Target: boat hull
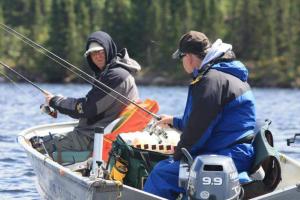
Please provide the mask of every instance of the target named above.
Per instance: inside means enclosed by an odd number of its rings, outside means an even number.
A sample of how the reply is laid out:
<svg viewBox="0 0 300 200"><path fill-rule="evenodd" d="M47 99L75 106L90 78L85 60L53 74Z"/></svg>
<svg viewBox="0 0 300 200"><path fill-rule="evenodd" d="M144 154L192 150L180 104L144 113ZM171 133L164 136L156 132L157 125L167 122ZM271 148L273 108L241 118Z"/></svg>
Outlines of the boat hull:
<svg viewBox="0 0 300 200"><path fill-rule="evenodd" d="M45 135L49 127L47 126L39 126L34 128L23 131L18 138L18 142L22 145L26 152L37 177L37 181L36 186L39 193L43 199L61 199L66 200L70 199L74 200L91 199L95 200L106 199L132 199L155 200L164 199L159 197L134 188L124 185L119 184L119 182L101 179L91 180L87 177L83 177L67 168L62 166L55 162L50 158L40 153L31 147L28 141L33 135ZM52 127L53 132L67 131L76 125L76 123L61 123L59 124L53 124Z"/></svg>
<svg viewBox="0 0 300 200"><path fill-rule="evenodd" d="M104 199L133 199L154 200L165 199L145 192L126 185L121 185L117 182L103 179L91 180L90 178L81 176L81 174L72 171L68 168L61 165L54 161L49 157L42 154L35 150L28 140L34 136L41 136L46 135L50 132L57 133L69 131L73 129L77 122L72 122L68 123L62 123L39 126L28 129L20 133L18 137L18 141L25 150L31 163L37 177L37 189L43 199L62 199L66 200L71 199L93 199L97 200ZM289 200L296 199L300 199L300 189L298 185L300 181L300 163L283 154L280 154L280 160L282 180L274 192L255 198L256 199L260 199L279 200L284 198Z"/></svg>

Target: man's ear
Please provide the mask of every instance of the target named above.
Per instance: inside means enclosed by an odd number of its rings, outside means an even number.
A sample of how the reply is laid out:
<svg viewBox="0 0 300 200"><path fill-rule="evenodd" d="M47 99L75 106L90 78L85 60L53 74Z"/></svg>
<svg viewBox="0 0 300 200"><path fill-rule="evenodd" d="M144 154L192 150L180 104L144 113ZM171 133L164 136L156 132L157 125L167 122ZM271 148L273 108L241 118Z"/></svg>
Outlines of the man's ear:
<svg viewBox="0 0 300 200"><path fill-rule="evenodd" d="M187 54L186 55L188 64L191 65L195 64L194 63L194 59L193 57L194 55L189 53Z"/></svg>
<svg viewBox="0 0 300 200"><path fill-rule="evenodd" d="M200 66L202 62L202 58L201 60L197 55L193 54L187 54L189 55L189 59L188 62L193 66Z"/></svg>

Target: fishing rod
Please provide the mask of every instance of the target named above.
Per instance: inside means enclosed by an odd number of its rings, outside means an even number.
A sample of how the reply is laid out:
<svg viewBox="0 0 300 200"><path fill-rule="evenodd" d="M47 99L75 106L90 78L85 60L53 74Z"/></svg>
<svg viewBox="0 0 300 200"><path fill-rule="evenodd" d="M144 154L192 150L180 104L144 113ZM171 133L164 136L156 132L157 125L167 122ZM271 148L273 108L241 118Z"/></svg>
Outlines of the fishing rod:
<svg viewBox="0 0 300 200"><path fill-rule="evenodd" d="M44 94L46 95L50 93L48 92L37 85L24 76L18 72L1 61L0 62L1 65L15 74L16 74L24 80L33 86ZM46 113L55 118L57 118L57 112L56 110L52 110L49 106L42 104L40 107L41 110ZM9 77L1 73L3 75L9 80L14 83Z"/></svg>
<svg viewBox="0 0 300 200"><path fill-rule="evenodd" d="M62 66L63 67L77 75L81 78L112 97L117 100L123 104L127 106L127 103L124 102L117 98L117 96L122 97L125 100L129 102L138 108L142 110L148 114L152 115L156 120L160 120L162 118L157 115L144 108L120 93L111 88L92 76L88 74L79 68L60 57L53 53L47 49L28 38L15 30L4 24L0 23L1 28L5 31L17 37L38 51ZM107 92L94 83L90 81L81 75L84 74L86 76L94 81L99 84L106 89L114 93L116 96L114 96L111 94ZM82 74L80 74L77 72L64 65L63 62L71 67L72 67L78 71ZM37 48L39 48L48 53L48 54L38 50ZM57 59L61 61L59 61L55 60ZM51 56L47 55L50 54ZM63 63L59 62L62 61Z"/></svg>
<svg viewBox="0 0 300 200"><path fill-rule="evenodd" d="M19 76L27 82L29 83L44 94L46 94L46 95L50 93L48 92L47 91L42 89L42 88L37 85L21 74L12 68L7 65L1 61L0 60L0 64L7 69L11 71Z"/></svg>
<svg viewBox="0 0 300 200"><path fill-rule="evenodd" d="M10 77L0 70L0 74L8 80L17 88L19 88L19 87L15 82L14 80L10 78ZM21 89L19 90L22 92L23 92Z"/></svg>

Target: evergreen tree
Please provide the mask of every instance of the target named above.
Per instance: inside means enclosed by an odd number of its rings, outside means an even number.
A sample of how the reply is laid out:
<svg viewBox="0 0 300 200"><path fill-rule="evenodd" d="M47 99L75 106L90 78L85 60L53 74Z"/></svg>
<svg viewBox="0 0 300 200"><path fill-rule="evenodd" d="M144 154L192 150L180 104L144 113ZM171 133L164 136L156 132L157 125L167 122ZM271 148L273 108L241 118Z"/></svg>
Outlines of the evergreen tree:
<svg viewBox="0 0 300 200"><path fill-rule="evenodd" d="M252 58L256 59L260 56L257 52L257 45L258 45L255 41L257 37L257 31L259 31L257 27L261 27L257 19L258 12L257 14L258 9L257 0L249 1L240 1L231 1L231 8L234 9L230 12L234 14L230 18L229 24L230 28L230 40L232 42L235 52L239 58L244 59L248 59Z"/></svg>
<svg viewBox="0 0 300 200"><path fill-rule="evenodd" d="M162 73L167 75L169 70L177 63L170 57L172 53L177 47L177 42L176 42L178 39L175 34L181 34L179 33L173 33L175 32L173 29L174 24L172 23L173 19L173 14L171 8L171 4L173 3L169 0L167 0L161 2L161 6L164 13L161 20L162 27L161 31L161 35L159 40L160 46L160 57L158 57L157 64L159 68L163 68Z"/></svg>
<svg viewBox="0 0 300 200"><path fill-rule="evenodd" d="M2 4L5 18L6 23L13 27L22 26L27 25L30 21L31 19L24 16L27 16L27 14L30 14L30 2L29 2L25 0L2 0Z"/></svg>
<svg viewBox="0 0 300 200"><path fill-rule="evenodd" d="M194 9L193 18L193 29L196 30L200 31L204 33L208 34L209 27L207 27L207 22L206 22L208 18L208 5L206 4L210 3L206 0L191 0L191 4Z"/></svg>
<svg viewBox="0 0 300 200"><path fill-rule="evenodd" d="M290 15L288 18L288 23L289 33L288 38L284 38L287 42L288 40L291 45L291 52L290 57L293 61L293 63L294 65L299 67L300 65L300 15L299 11L300 3L299 1L293 1L291 0L292 4L291 2L289 6L289 11Z"/></svg>
<svg viewBox="0 0 300 200"><path fill-rule="evenodd" d="M5 24L14 29L19 33L27 35L28 31L25 26L28 24L28 20L24 19L27 14L29 10L30 4L29 2L23 0L19 1L17 5L14 5L15 1L4 0L3 2L2 0L3 21L5 21ZM19 39L6 31L2 32L6 35L3 39L3 45L6 47L3 49L5 57L12 67L16 66L20 68L20 70L26 72L25 68L26 64L26 57L22 56L22 52L27 50L29 47L27 46Z"/></svg>
<svg viewBox="0 0 300 200"><path fill-rule="evenodd" d="M83 55L85 51L85 48L86 40L89 34L91 33L92 25L90 18L89 8L87 2L78 0L80 1L76 1L75 5L76 21L76 30L77 36L76 34L77 48L78 48L77 52L78 64L79 66L83 66L85 65Z"/></svg>
<svg viewBox="0 0 300 200"><path fill-rule="evenodd" d="M161 8L160 1L151 0L149 6L148 5L147 19L145 22L145 27L147 27L146 31L147 37L147 48L145 49L141 49L142 52L143 50L146 54L144 58L146 58L146 66L149 67L155 68L160 66L159 61L163 59L161 56L162 52L160 48L162 43L161 38L163 34L163 29L161 21L164 16L163 14L163 10ZM142 56L139 60L143 60ZM137 50L137 56L139 53L138 52Z"/></svg>
<svg viewBox="0 0 300 200"><path fill-rule="evenodd" d="M171 59L171 55L178 45L179 36L190 30L196 30L205 33L213 41L218 38L222 38L224 42L232 43L238 58L246 62L250 70L250 78L256 85L287 86L300 86L300 28L299 2L292 0L283 1L279 0L253 0L249 1L229 0L148 0L141 1L129 0L84 0L1 0L0 5L0 21L77 66L82 66L87 36L92 32L100 30L108 32L116 42L119 50L124 47L128 47L130 55L138 60L146 70L152 72L159 71L167 76L174 75L179 78L182 74L181 63ZM34 80L45 80L53 82L57 82L68 79L72 80L75 76L16 37L1 30L0 35L0 52L3 57L11 66L15 66L23 73Z"/></svg>
<svg viewBox="0 0 300 200"><path fill-rule="evenodd" d="M78 56L77 56L81 48L79 46L77 41L78 41L76 25L75 9L74 0L65 0L61 2L63 3L62 4L65 21L65 25L66 29L64 32L66 39L66 45L64 50L66 53L66 59L70 61L72 63L78 63Z"/></svg>
<svg viewBox="0 0 300 200"><path fill-rule="evenodd" d="M49 39L46 44L49 50L57 55L62 58L65 59L67 58L67 53L66 49L69 36L67 34L66 36L67 19L62 0L53 0L52 5L50 21L49 32ZM57 82L63 80L66 76L66 72L67 70L62 68L59 64L51 60L52 61L46 60L44 60L43 67L42 71L47 71L47 76L44 76L44 79L47 79L47 81L52 82Z"/></svg>
<svg viewBox="0 0 300 200"><path fill-rule="evenodd" d="M159 48L159 41L161 33L161 25L160 21L162 16L161 15L161 9L158 1L146 0L148 1L137 1L131 0L131 8L130 25L127 30L129 35L126 46L130 50L130 54L132 51L132 56L136 59L141 63L143 67L153 67L156 65L154 61L158 59L159 52L157 51Z"/></svg>
<svg viewBox="0 0 300 200"><path fill-rule="evenodd" d="M296 87L300 88L300 15L299 11L300 3L299 1L296 1L290 0L290 4L286 4L288 5L288 11L289 15L286 20L287 24L286 29L288 29L288 37L284 41L289 43L289 50L287 53L288 59L292 60L291 61L291 64L287 66L286 67L295 69L294 70L293 79L293 86Z"/></svg>
<svg viewBox="0 0 300 200"><path fill-rule="evenodd" d="M97 31L102 30L105 23L111 19L109 18L105 18L104 15L104 11L107 9L105 5L105 2L110 0L86 0L89 17L90 28L89 32L93 32ZM81 0L77 0L79 1Z"/></svg>
<svg viewBox="0 0 300 200"><path fill-rule="evenodd" d="M219 38L223 38L224 34L224 14L222 10L222 7L221 0L209 0L209 2L207 2L207 6L208 12L207 14L208 20L206 20L205 28L207 32L206 34L207 34L212 41L212 43L215 39Z"/></svg>
<svg viewBox="0 0 300 200"><path fill-rule="evenodd" d="M149 12L147 12L148 8L151 4L151 1L147 0L143 1L136 1L132 0L130 3L130 13L131 13L129 21L130 21L130 26L126 29L127 33L125 33L131 36L127 38L126 43L126 48L128 48L133 57L134 57L141 60L144 59L142 64L144 65L149 62L147 61L149 60L145 61L146 56L146 52L150 43L149 44L149 39L151 36L150 29L148 25L149 24L151 20L150 19ZM145 20L140 20L143 19Z"/></svg>
<svg viewBox="0 0 300 200"><path fill-rule="evenodd" d="M36 0L34 0L27 1L29 4L29 8L26 14L30 20L29 19L26 25L25 23L26 34L28 38L37 43L40 44L42 43L40 35L41 36L42 34L45 26L43 26L43 17L41 11L41 2L40 0L34 1ZM39 69L38 61L43 55L38 52L38 50L33 48L27 44L23 43L24 47L22 48L21 55L21 59L18 64L24 66L24 70L27 71L30 76L34 77L38 77Z"/></svg>
<svg viewBox="0 0 300 200"><path fill-rule="evenodd" d="M130 25L129 23L130 15L130 0L121 0L109 1L109 0L105 2L105 8L103 11L103 18L106 19L105 23L103 26L103 30L109 33L112 37L116 43L119 49L126 47L127 42L131 36L126 30L127 30Z"/></svg>
<svg viewBox="0 0 300 200"><path fill-rule="evenodd" d="M3 55L2 62L6 62L6 60L4 56L5 56L5 49L4 51L5 46L5 42L4 38L6 38L5 35L4 31L1 28L0 31L0 55ZM3 11L3 5L1 0L0 3L0 23L1 25L4 24ZM5 70L1 65L0 69L0 73L5 73ZM0 75L0 79L3 78L1 74Z"/></svg>
<svg viewBox="0 0 300 200"><path fill-rule="evenodd" d="M0 30L0 55L4 55L4 50L3 52L4 46L4 32L1 28ZM4 24L3 13L3 6L1 0L0 3L0 23L1 25Z"/></svg>

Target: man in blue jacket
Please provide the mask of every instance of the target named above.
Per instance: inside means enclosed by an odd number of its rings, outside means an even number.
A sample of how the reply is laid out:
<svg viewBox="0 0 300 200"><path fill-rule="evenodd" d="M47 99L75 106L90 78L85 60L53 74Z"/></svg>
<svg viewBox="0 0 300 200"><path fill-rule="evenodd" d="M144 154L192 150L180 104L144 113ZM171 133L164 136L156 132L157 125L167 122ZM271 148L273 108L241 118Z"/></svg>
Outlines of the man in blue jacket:
<svg viewBox="0 0 300 200"><path fill-rule="evenodd" d="M247 82L248 72L244 65L236 59L230 44L223 43L219 38L212 46L206 35L200 32L194 31L190 31L182 36L179 43L179 49L173 54L173 58L181 59L185 70L189 74L193 75L193 81L190 83L186 105L184 113L182 117L175 117L166 115L162 115L162 119L157 124L161 126L170 125L183 132L178 144L173 158L159 162L150 174L143 190L168 199L176 199L179 193L185 193L184 189L178 186L179 163L182 156L181 148L186 148L190 153L194 157L201 154L215 154L228 156L232 158L239 173L244 175L251 167L254 157L254 150L251 144L254 132L256 122L255 109L255 101L250 87ZM249 181L249 177L247 176L240 176L240 181L245 182Z"/></svg>

